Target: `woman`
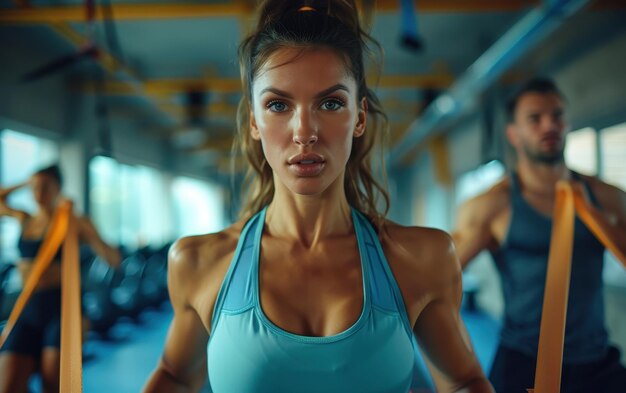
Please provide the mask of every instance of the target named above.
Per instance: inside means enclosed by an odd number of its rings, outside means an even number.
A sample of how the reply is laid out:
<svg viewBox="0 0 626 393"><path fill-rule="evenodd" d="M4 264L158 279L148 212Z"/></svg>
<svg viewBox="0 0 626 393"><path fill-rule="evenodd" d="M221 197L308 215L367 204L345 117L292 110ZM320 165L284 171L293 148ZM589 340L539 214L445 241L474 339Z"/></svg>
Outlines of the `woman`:
<svg viewBox="0 0 626 393"><path fill-rule="evenodd" d="M181 239L170 250L169 283L174 315L161 361L146 386L146 392L191 392L200 389L208 374L214 392L406 392L410 386L415 356L410 335L414 334L430 360L442 391L491 392L463 331L458 312L461 297L460 270L450 238L442 231L398 226L376 211L374 189L387 196L373 178L368 157L384 117L374 93L366 87L363 57L367 37L360 28L354 0L329 0L304 3L292 0L268 0L261 5L258 28L240 47L244 97L240 106L239 135L241 145L256 175L257 185L245 213L249 217L218 233Z"/></svg>
<svg viewBox="0 0 626 393"><path fill-rule="evenodd" d="M0 393L27 392L28 379L38 368L42 376L43 392L59 392L60 353L61 253L60 249L52 263L39 280L35 291L0 351ZM38 171L30 178L29 182L5 189L0 190L0 216L11 216L18 220L22 229L18 244L21 257L17 264L23 283L27 280L33 267L33 262L41 246L60 198L62 179L59 168L55 165ZM116 249L106 244L100 237L90 220L86 217L79 217L77 221L79 236L79 240L91 246L93 250L112 266L117 267L120 262L120 254ZM27 185L31 187L38 209L34 215L14 209L6 204L9 193Z"/></svg>

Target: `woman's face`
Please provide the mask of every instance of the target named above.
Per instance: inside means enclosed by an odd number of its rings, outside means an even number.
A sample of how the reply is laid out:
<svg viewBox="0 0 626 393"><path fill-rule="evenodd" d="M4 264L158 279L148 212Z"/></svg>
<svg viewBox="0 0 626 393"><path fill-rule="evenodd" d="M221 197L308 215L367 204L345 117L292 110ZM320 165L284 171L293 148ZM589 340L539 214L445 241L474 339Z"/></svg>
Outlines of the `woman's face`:
<svg viewBox="0 0 626 393"><path fill-rule="evenodd" d="M60 189L58 182L51 176L44 174L36 174L31 177L30 182L32 189L34 198L38 205L43 206L51 206L59 195Z"/></svg>
<svg viewBox="0 0 626 393"><path fill-rule="evenodd" d="M279 182L293 192L302 195L313 195L321 193L338 180L342 187L345 167L351 152L353 138L361 136L365 130L367 105L366 99L358 100L356 82L349 72L343 59L330 49L320 48L308 49L284 48L276 51L260 69L252 86L252 96L253 106L250 118L251 136L262 143L265 158L273 170L275 186L280 187Z"/></svg>

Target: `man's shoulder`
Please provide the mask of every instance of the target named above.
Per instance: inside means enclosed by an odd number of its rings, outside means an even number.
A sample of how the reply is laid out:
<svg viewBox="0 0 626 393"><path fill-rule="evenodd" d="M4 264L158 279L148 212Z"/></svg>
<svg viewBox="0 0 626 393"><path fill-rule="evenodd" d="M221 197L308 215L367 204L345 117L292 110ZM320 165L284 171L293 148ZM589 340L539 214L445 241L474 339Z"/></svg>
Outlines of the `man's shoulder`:
<svg viewBox="0 0 626 393"><path fill-rule="evenodd" d="M596 192L614 194L621 194L625 191L621 189L618 186L605 182L596 176L592 176L583 174L577 174L577 176L590 186L593 192L596 193Z"/></svg>
<svg viewBox="0 0 626 393"><path fill-rule="evenodd" d="M578 174L577 176L588 185L591 192L599 204L601 208L612 210L615 209L623 210L626 203L626 193L621 189L613 184L607 183L595 176L593 176Z"/></svg>
<svg viewBox="0 0 626 393"><path fill-rule="evenodd" d="M488 219L504 209L508 206L510 199L510 181L509 177L504 177L486 191L469 199L461 205L460 209L462 213L471 215L480 218Z"/></svg>

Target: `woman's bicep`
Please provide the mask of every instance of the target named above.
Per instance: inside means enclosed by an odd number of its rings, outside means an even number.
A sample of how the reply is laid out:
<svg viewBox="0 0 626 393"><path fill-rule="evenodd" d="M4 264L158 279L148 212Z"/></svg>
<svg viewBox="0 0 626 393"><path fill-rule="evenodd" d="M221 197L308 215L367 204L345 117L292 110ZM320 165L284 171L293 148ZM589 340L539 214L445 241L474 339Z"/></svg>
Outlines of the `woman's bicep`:
<svg viewBox="0 0 626 393"><path fill-rule="evenodd" d="M488 385L473 350L469 337L459 313L462 292L460 271L458 262L453 248L441 253L440 259L432 273L439 276L431 280L439 285L433 289L431 301L427 304L418 317L414 326L414 332L418 341L426 356L439 391L456 391L464 387L468 387L470 391L490 391L480 389L475 390L470 386L478 380L480 385Z"/></svg>
<svg viewBox="0 0 626 393"><path fill-rule="evenodd" d="M209 337L206 328L190 300L193 296L189 289L190 283L196 276L193 260L193 253L182 251L180 241L174 245L170 251L168 266L168 288L174 314L167 336L162 356L156 369L147 385L146 392L163 392L167 391L194 392L199 390L204 384L207 374L207 368L206 349Z"/></svg>
<svg viewBox="0 0 626 393"><path fill-rule="evenodd" d="M206 380L207 374L206 347L208 340L208 335L194 310L189 309L175 314L169 329L162 357L159 361L156 368L145 385L143 393L190 393L200 391Z"/></svg>
<svg viewBox="0 0 626 393"><path fill-rule="evenodd" d="M195 310L191 309L184 309L186 310L176 312L169 329L161 362L161 366L177 380L190 386L202 386L206 378L207 368L206 350L209 336L205 328Z"/></svg>
<svg viewBox="0 0 626 393"><path fill-rule="evenodd" d="M430 304L421 314L414 328L416 338L426 356L439 391L454 391L462 386L467 382L482 374L474 354L462 320L451 304L435 302Z"/></svg>

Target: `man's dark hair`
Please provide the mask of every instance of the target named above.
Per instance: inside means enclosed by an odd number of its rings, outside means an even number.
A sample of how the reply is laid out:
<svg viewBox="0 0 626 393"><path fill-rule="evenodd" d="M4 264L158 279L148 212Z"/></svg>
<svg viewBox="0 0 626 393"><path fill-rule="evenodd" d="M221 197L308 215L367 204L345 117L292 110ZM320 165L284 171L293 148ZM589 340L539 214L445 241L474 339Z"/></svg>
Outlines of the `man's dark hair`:
<svg viewBox="0 0 626 393"><path fill-rule="evenodd" d="M60 189L62 186L62 176L60 168L57 164L55 164L48 167L43 168L34 173L36 174L34 175L43 175L48 176L52 178L58 183Z"/></svg>
<svg viewBox="0 0 626 393"><path fill-rule="evenodd" d="M514 119L516 108L519 100L524 94L534 92L532 93L546 94L553 93L559 96L563 101L565 98L552 79L541 77L536 77L528 80L517 89L507 102L506 109L508 122L512 122Z"/></svg>

